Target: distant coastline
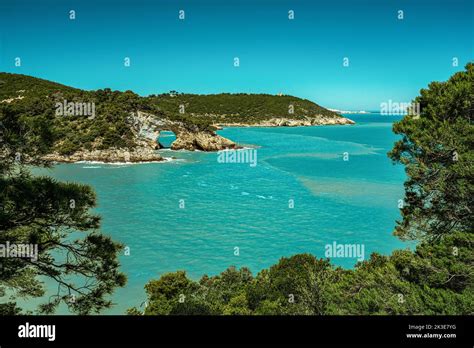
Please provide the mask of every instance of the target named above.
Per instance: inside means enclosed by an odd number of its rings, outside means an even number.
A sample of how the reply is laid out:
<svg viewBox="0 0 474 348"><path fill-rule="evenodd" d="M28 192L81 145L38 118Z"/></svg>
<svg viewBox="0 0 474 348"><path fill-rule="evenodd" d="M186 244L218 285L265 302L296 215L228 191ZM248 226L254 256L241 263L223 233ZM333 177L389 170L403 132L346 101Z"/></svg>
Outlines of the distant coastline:
<svg viewBox="0 0 474 348"><path fill-rule="evenodd" d="M341 110L328 108L326 109L340 114L371 114L376 112L371 111L359 110L361 111L347 110Z"/></svg>
<svg viewBox="0 0 474 348"><path fill-rule="evenodd" d="M349 118L343 117L334 118L322 116L317 117L309 117L305 119L279 118L274 118L253 123L241 122L227 122L215 124L213 125L219 129L223 127L300 127L313 126L336 125L352 125L356 123Z"/></svg>

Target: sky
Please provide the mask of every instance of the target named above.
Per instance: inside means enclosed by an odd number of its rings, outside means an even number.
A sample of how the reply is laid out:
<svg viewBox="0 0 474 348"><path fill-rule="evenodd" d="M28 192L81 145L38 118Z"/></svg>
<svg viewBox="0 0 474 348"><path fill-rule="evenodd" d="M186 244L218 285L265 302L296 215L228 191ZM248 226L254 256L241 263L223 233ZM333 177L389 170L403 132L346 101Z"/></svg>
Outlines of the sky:
<svg viewBox="0 0 474 348"><path fill-rule="evenodd" d="M444 81L474 58L474 0L464 0L220 0L0 0L0 71L30 75L89 90L103 88L133 91L141 95L156 94L175 90L180 92L204 94L225 92L288 94L311 100L323 106L343 110L378 110L382 102L410 102L430 81ZM179 20L179 10L184 10L185 20ZM70 10L75 10L75 20L70 19ZM287 18L290 10L294 10L294 19ZM15 66L16 57L21 58L21 66ZM130 59L130 67L124 66L126 56ZM241 66L233 66L236 56ZM344 58L348 58L349 66L344 66ZM458 66L453 66L453 58L457 58ZM403 11L403 19L399 19L399 10Z"/></svg>

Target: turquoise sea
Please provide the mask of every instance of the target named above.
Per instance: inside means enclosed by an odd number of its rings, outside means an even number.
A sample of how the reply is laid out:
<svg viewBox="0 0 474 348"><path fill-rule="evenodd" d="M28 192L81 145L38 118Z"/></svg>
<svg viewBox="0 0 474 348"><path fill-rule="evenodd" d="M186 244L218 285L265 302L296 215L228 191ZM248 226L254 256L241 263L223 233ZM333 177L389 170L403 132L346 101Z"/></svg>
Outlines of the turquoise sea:
<svg viewBox="0 0 474 348"><path fill-rule="evenodd" d="M110 165L90 163L64 164L40 172L64 181L74 181L92 185L97 192L98 202L97 212L102 215L102 230L130 248L130 256L121 256L122 269L128 276L128 286L116 291L113 298L117 305L106 314L123 314L127 308L140 305L145 299L144 286L149 279L157 279L161 274L185 269L191 278L197 279L204 274L215 275L231 265L249 267L254 273L277 262L280 257L307 252L323 258L326 244L364 244L366 259L374 251L387 255L394 249L407 247L391 234L399 216L398 200L403 198L404 171L402 166L392 164L386 155L398 138L391 130L392 123L401 117L371 115L346 115L358 123L352 126L331 126L284 128L236 128L224 129L218 133L244 145L257 146L257 165L230 163L218 163L216 153L162 151L164 156L178 158L171 162L127 165ZM356 258L334 258L333 263L347 268L354 267ZM161 139L161 143L171 143L172 135ZM234 255L235 247L239 247L239 256ZM293 200L294 207L290 208L289 200ZM348 160L344 161L344 153L348 153Z"/></svg>

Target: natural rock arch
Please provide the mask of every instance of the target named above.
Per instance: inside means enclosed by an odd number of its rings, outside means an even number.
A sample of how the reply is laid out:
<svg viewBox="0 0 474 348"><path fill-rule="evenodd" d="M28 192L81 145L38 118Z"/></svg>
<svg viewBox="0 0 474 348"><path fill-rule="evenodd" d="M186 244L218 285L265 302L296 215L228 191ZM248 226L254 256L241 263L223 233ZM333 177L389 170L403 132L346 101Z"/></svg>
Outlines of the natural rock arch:
<svg viewBox="0 0 474 348"><path fill-rule="evenodd" d="M176 150L184 149L192 151L196 150L209 151L218 151L223 149L236 148L237 146L234 142L219 135L214 132L206 130L201 130L196 126L187 126L181 122L164 119L159 119L154 115L139 111L131 114L130 122L139 142L141 142L156 149L161 148L157 140L161 131L171 131L176 135L176 139L171 145L171 149Z"/></svg>

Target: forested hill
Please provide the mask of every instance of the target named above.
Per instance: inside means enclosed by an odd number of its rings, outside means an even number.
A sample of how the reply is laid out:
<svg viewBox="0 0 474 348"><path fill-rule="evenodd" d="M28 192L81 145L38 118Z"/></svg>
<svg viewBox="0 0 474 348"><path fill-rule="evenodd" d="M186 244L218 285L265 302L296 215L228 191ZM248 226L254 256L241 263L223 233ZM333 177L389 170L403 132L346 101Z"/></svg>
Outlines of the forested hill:
<svg viewBox="0 0 474 348"><path fill-rule="evenodd" d="M151 107L155 107L169 115L178 114L187 114L199 116L206 116L210 119L217 118L235 122L259 121L277 117L284 117L296 119L321 116L330 117L340 117L337 113L324 108L311 101L288 95L251 94L243 93L232 94L226 93L205 95L180 93L173 91L167 93L145 97L140 97L131 91L121 92L106 89L88 92L47 80L19 74L0 73L0 100L3 100L20 96L31 97L38 97L60 92L74 94L78 96L91 97L96 93L100 95L100 91L119 94L123 93L129 95L133 94Z"/></svg>
<svg viewBox="0 0 474 348"><path fill-rule="evenodd" d="M4 100L8 98L16 97L21 94L21 95L31 97L48 95L58 91L80 93L81 90L50 81L25 75L0 72L0 100Z"/></svg>
<svg viewBox="0 0 474 348"><path fill-rule="evenodd" d="M0 73L0 106L11 109L13 113L28 119L40 115L54 124L55 150L62 154L70 154L83 149L87 150L117 148L133 148L137 146L137 132L133 130L130 115L138 111L153 115L154 119L178 124L191 132L201 131L211 133L215 130L214 125L229 123L249 125L265 125L262 121L279 119L274 125L289 125L282 123L280 119L304 120L305 124L294 122L290 125L333 124L345 124L349 120L310 101L287 95L249 94L225 94L205 95L183 94L172 92L165 94L143 97L131 91L119 92L107 88L94 91L87 91L70 87L57 83L25 75L6 73ZM86 103L94 105L94 117L73 114L66 117L57 117L57 104L66 102L79 104Z"/></svg>
<svg viewBox="0 0 474 348"><path fill-rule="evenodd" d="M91 150L95 149L102 150L112 148L133 148L137 146L136 137L130 123L130 114L139 110L155 114L159 118L166 118L163 113L148 106L145 99L130 91L120 92L107 89L92 91L86 91L62 85L54 82L23 75L4 73L0 73L0 116L14 113L18 117L32 122L41 118L45 122L52 123L52 135L55 145L53 149L62 154L71 154L82 149ZM94 105L94 116L75 113L63 115L63 117L57 115L57 103L70 103Z"/></svg>
<svg viewBox="0 0 474 348"><path fill-rule="evenodd" d="M282 118L301 119L324 116L325 117L340 117L339 115L316 104L308 100L288 95L248 94L245 93L233 94L226 93L206 95L177 93L166 93L168 94L152 95L147 98L152 104L156 105L167 113L175 113L182 108L186 113L196 117L203 118L211 120L215 123L229 123L233 122L248 123L254 123L275 118Z"/></svg>

